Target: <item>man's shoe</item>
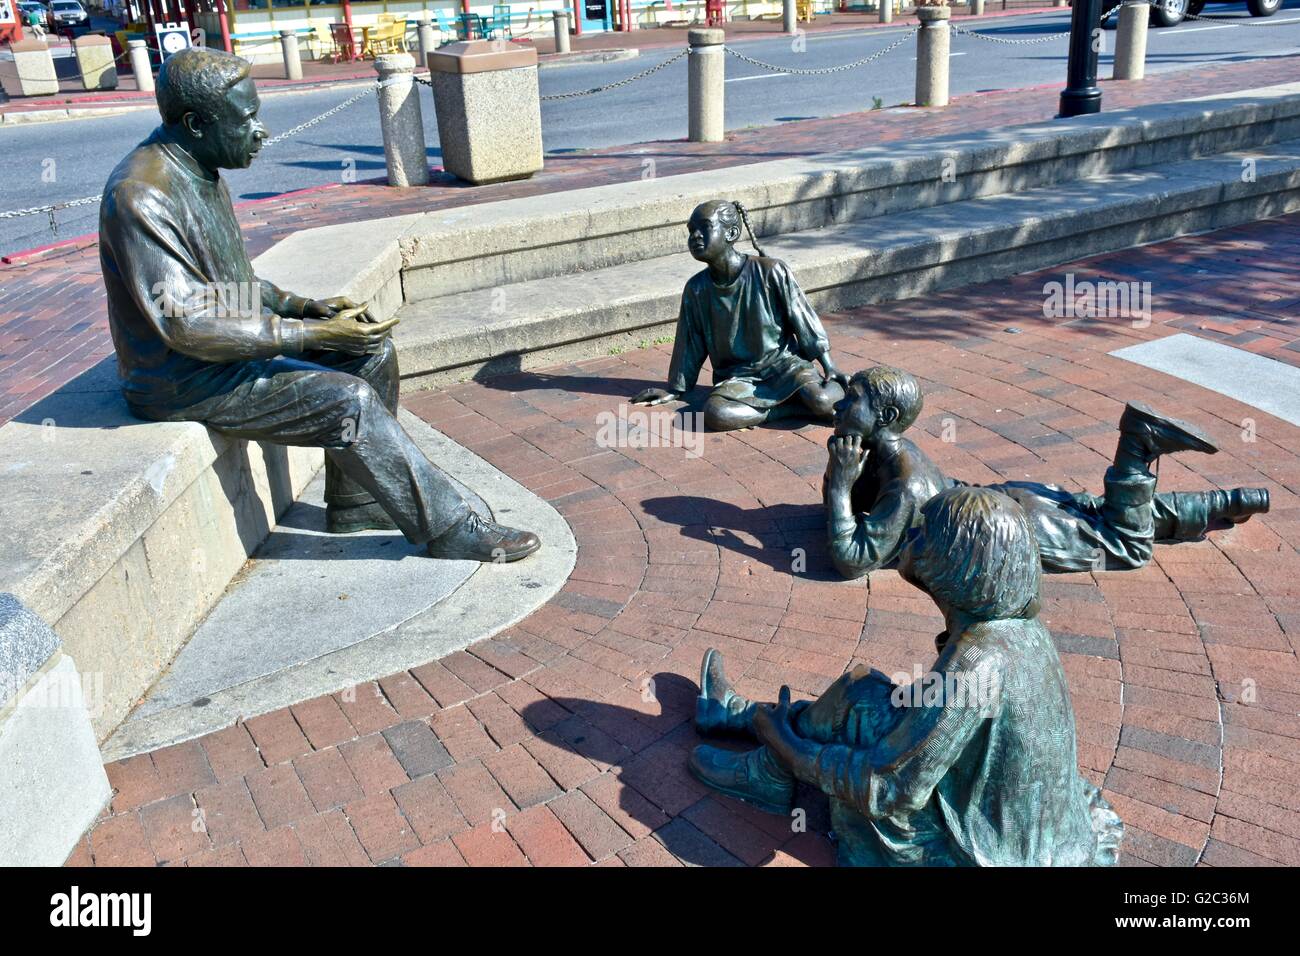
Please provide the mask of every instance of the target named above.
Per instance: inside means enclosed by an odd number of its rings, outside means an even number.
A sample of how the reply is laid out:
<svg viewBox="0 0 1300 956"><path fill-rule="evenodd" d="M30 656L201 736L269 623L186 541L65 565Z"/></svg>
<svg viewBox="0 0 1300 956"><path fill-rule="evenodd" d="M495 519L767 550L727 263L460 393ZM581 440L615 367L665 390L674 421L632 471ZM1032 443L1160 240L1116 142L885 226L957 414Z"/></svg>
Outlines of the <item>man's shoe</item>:
<svg viewBox="0 0 1300 956"><path fill-rule="evenodd" d="M443 534L427 544L428 555L436 558L500 563L516 561L531 555L541 547L540 539L534 533L502 526L470 510L464 518Z"/></svg>
<svg viewBox="0 0 1300 956"><path fill-rule="evenodd" d="M788 815L793 807L795 792L795 779L792 773L778 763L766 746L746 752L735 752L707 745L699 745L694 749L689 764L690 770L695 777L713 790L741 800L770 813Z"/></svg>
<svg viewBox="0 0 1300 956"><path fill-rule="evenodd" d="M1235 488L1228 491L1216 491L1210 493L1209 510L1209 520L1226 520L1236 524L1246 521L1251 515L1269 512L1270 505L1269 492L1264 488Z"/></svg>
<svg viewBox="0 0 1300 956"><path fill-rule="evenodd" d="M1164 416L1142 403L1130 402L1126 406L1119 423L1119 429L1122 434L1121 445L1148 463L1165 454L1183 451L1196 451L1208 454L1215 454L1219 449L1206 434L1192 424Z"/></svg>
<svg viewBox="0 0 1300 956"><path fill-rule="evenodd" d="M327 532L335 534L347 534L367 530L397 530L398 526L378 502L370 502L365 504L350 506L338 506L328 503L326 508Z"/></svg>
<svg viewBox="0 0 1300 956"><path fill-rule="evenodd" d="M755 705L734 692L732 686L724 674L722 654L716 649L708 648L702 662L695 720L696 731L704 735L727 733L749 733L751 729L751 719Z"/></svg>

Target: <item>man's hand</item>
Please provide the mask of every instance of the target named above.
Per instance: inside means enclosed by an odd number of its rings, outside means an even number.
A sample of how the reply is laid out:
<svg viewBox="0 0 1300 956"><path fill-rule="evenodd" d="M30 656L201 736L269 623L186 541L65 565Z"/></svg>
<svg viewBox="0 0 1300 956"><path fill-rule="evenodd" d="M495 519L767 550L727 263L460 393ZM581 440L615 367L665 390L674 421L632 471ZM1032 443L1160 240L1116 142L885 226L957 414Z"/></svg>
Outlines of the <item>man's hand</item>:
<svg viewBox="0 0 1300 956"><path fill-rule="evenodd" d="M751 723L759 741L769 747L779 761L800 776L800 769L816 759L817 745L801 737L794 729L791 722L791 694L788 686L782 686L776 705L757 706Z"/></svg>
<svg viewBox="0 0 1300 956"><path fill-rule="evenodd" d="M338 311L333 317L307 323L304 327L304 349L320 349L336 351L357 356L377 353L400 320L397 316L380 323L360 317L368 311L363 305Z"/></svg>
<svg viewBox="0 0 1300 956"><path fill-rule="evenodd" d="M651 387L641 391L630 399L632 404L657 405L682 398L679 394L666 388L656 387Z"/></svg>
<svg viewBox="0 0 1300 956"><path fill-rule="evenodd" d="M832 436L828 443L830 471L830 481L849 486L856 482L864 471L866 452L863 448L861 436L855 435Z"/></svg>
<svg viewBox="0 0 1300 956"><path fill-rule="evenodd" d="M333 318L344 312L354 312L356 321L369 324L374 324L378 321L369 308L368 304L359 304L348 298L340 296L322 300L308 300L303 311L303 317L308 319Z"/></svg>

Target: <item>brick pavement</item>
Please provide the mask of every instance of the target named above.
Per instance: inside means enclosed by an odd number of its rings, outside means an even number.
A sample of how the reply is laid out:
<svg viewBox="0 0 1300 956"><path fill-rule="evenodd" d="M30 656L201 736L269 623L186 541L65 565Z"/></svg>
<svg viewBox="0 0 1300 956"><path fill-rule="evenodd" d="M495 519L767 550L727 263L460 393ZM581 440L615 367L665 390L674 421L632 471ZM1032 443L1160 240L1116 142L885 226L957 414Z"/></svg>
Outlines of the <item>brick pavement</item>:
<svg viewBox="0 0 1300 956"><path fill-rule="evenodd" d="M549 500L570 522L580 547L575 572L558 595L516 627L438 661L344 692L250 719L203 738L108 766L114 802L71 857L74 864L677 865L821 865L831 861L824 799L805 792L809 831L705 792L686 772L696 672L705 647L721 646L742 692L769 700L783 681L801 695L817 694L850 664L865 663L891 673L929 666L940 621L930 601L890 571L844 583L828 567L818 489L828 429L814 424L708 436L698 459L675 448L601 448L596 417L665 375L669 351L663 346L407 396L409 408ZM928 395L916 438L947 470L974 482L1028 478L1098 489L1124 399L1178 409L1206 427L1223 449L1217 456L1184 455L1162 461L1163 490L1266 484L1272 492L1272 513L1198 543L1161 547L1143 571L1050 576L1043 584L1044 616L1057 639L1073 695L1081 771L1104 789L1128 827L1121 860L1128 865L1300 865L1300 581L1299 430L1239 403L1107 356L1116 347L1184 329L1286 359L1298 351L1292 316L1300 299L1300 221L1294 216L1097 257L1068 267L1080 278L1152 282L1156 308L1147 329L1122 320L1043 318L1043 283L1062 278L1063 268L826 317L837 356L845 369L889 361L921 375ZM1243 441L1244 418L1256 419L1255 442Z"/></svg>
<svg viewBox="0 0 1300 956"><path fill-rule="evenodd" d="M446 208L641 178L650 159L656 175L664 176L855 147L1044 120L1055 114L1059 90L1054 87L959 96L945 109L864 112L732 132L722 145L666 141L549 156L545 170L529 180L473 188L449 177L438 177L429 188L395 189L373 183L326 186L240 205L238 212L251 253L256 255L293 230L347 221ZM71 241L50 252L0 265L0 425L111 353L94 234ZM1103 82L1106 109L1113 109L1293 81L1295 65L1290 57L1271 60L1208 66L1162 74L1137 82ZM62 236L95 222L93 207L83 218L62 227Z"/></svg>

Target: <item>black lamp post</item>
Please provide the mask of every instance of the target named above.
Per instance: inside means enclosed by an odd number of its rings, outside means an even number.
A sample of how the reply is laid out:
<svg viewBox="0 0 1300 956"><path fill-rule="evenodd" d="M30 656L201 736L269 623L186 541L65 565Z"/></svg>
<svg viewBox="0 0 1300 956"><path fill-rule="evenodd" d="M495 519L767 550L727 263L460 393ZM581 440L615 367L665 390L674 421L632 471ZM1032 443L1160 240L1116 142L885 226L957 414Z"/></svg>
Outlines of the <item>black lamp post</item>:
<svg viewBox="0 0 1300 956"><path fill-rule="evenodd" d="M1099 113L1102 95L1097 83L1098 50L1094 46L1094 37L1100 35L1100 17L1102 0L1073 0L1066 87L1060 94L1060 117Z"/></svg>

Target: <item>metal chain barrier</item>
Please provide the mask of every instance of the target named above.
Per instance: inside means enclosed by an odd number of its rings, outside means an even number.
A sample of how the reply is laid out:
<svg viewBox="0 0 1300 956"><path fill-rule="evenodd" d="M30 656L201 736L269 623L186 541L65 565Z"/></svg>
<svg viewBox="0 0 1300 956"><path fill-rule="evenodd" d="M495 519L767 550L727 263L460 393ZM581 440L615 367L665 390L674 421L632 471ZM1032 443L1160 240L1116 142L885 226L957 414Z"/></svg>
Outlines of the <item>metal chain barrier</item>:
<svg viewBox="0 0 1300 956"><path fill-rule="evenodd" d="M377 92L380 85L378 81L331 109L322 114L279 135L268 140L263 144L263 148L273 146L318 124L324 120L349 107L364 98Z"/></svg>
<svg viewBox="0 0 1300 956"><path fill-rule="evenodd" d="M690 48L684 48L666 60L646 70L618 81L588 89L564 93L544 95L540 97L540 101L554 101L581 97L598 94L622 87L651 75L687 56Z"/></svg>
<svg viewBox="0 0 1300 956"><path fill-rule="evenodd" d="M96 195L64 202L10 211L0 212L0 221L20 218L44 213L49 216L51 231L57 235L56 212L72 208L101 202L101 196ZM377 91L380 85L376 83L333 108L308 121L264 142L263 148L275 145L310 128Z"/></svg>
<svg viewBox="0 0 1300 956"><path fill-rule="evenodd" d="M950 22L950 30L955 34L969 36L989 42L1000 43L1006 45L1030 45L1069 37L1072 31L1068 30L1027 39L1019 39L1007 38L973 30L968 30ZM1122 6L1124 1L1116 4L1101 14L1100 20L1103 21Z"/></svg>
<svg viewBox="0 0 1300 956"><path fill-rule="evenodd" d="M919 28L913 28L892 43L871 55L849 63L827 68L804 69L774 65L748 56L729 46L724 46L726 52L751 65L774 72L793 75L820 75L831 74L857 68L875 60L895 49L919 32Z"/></svg>
<svg viewBox="0 0 1300 956"><path fill-rule="evenodd" d="M1231 18L1220 16L1207 16L1184 13L1183 20L1207 21L1226 26L1245 27L1267 27L1300 24L1300 19L1276 21L1266 18L1253 18L1247 19ZM1151 2L1151 6L1160 6L1160 2Z"/></svg>

